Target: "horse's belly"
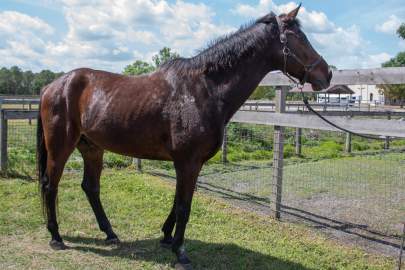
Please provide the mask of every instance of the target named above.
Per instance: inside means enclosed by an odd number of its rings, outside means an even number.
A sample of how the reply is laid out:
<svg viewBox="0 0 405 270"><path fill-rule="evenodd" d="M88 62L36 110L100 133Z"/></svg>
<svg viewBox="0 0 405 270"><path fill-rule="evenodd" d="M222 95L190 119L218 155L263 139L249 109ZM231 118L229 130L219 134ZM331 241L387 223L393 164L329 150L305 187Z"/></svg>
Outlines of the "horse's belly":
<svg viewBox="0 0 405 270"><path fill-rule="evenodd" d="M84 133L90 140L98 146L104 149L115 153L138 158L161 160L172 160L170 153L170 149L169 136L164 133L162 129L140 128L133 128L127 129L120 127L110 127L105 129L90 130Z"/></svg>

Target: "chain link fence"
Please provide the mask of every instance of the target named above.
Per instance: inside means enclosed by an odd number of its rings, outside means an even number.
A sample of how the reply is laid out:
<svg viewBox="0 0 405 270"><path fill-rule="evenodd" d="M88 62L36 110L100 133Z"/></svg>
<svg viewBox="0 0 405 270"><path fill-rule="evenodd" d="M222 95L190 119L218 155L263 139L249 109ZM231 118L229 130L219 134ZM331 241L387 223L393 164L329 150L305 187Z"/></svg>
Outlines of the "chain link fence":
<svg viewBox="0 0 405 270"><path fill-rule="evenodd" d="M7 144L8 158L8 169L7 174L29 178L35 178L36 172L36 139L37 121L35 120L30 121L26 120L8 120ZM107 168L124 168L132 166L133 162L132 158L116 154L107 151L104 155L104 166ZM70 172L81 172L83 168L83 160L78 150L75 150L65 166L65 171Z"/></svg>
<svg viewBox="0 0 405 270"><path fill-rule="evenodd" d="M351 153L347 153L345 133L314 130L286 128L284 132L284 155L282 213L305 220L314 221L319 224L339 227L344 229L350 227L359 228L386 236L399 237L402 227L401 223L405 216L405 140L391 140L389 150L385 150L385 142L353 137L351 141ZM272 178L273 166L274 128L270 126L252 124L230 123L227 128L227 162L224 164L221 150L204 166L199 178L199 188L233 200L240 205L259 211L270 211L269 206L274 199ZM8 120L8 172L16 175L35 178L36 129L36 121L20 120ZM142 164L142 171L175 180L175 172L171 162L149 161L144 160ZM107 152L104 157L105 167L123 168L134 167L134 159ZM65 171L82 172L83 162L80 155L76 150L66 165Z"/></svg>

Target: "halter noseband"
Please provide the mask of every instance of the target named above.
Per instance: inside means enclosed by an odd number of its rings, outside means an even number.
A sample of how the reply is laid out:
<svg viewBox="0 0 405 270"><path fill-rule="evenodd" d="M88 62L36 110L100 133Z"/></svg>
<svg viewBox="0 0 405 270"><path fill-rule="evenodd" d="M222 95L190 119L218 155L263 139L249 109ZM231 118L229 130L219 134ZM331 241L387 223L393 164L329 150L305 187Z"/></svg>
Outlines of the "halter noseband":
<svg viewBox="0 0 405 270"><path fill-rule="evenodd" d="M284 26L284 24L278 16L275 16L277 21L278 26L280 35L280 41L283 46L282 53L283 53L284 61L283 73L291 80L298 85L300 84L303 86L307 81L309 74L315 67L321 63L323 59L321 55L314 63L313 63L309 65L304 64L289 48L287 42L288 44L287 34L291 34L294 32L287 30ZM287 71L287 63L288 57L291 57L304 68L304 78L299 81L292 77Z"/></svg>

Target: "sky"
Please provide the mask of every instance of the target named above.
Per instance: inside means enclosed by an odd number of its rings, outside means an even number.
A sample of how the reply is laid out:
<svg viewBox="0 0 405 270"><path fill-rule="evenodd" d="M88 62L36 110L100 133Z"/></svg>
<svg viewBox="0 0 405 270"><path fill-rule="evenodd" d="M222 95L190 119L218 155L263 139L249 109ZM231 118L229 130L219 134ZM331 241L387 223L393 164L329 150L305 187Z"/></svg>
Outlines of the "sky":
<svg viewBox="0 0 405 270"><path fill-rule="evenodd" d="M184 57L192 56L214 39L237 30L240 26L272 11L278 14L288 12L297 6L299 2L278 0L250 0L246 1L232 0L82 0L0 0L0 66L10 67L16 65L25 70L39 71L46 68L55 71L67 71L81 67L87 67L117 72L121 72L125 66L137 60L149 61L162 47L169 47ZM302 7L298 16L302 23L303 29L315 49L331 64L343 69L378 67L401 51L405 51L405 42L396 35L396 30L405 19L405 6L402 0L303 0Z"/></svg>

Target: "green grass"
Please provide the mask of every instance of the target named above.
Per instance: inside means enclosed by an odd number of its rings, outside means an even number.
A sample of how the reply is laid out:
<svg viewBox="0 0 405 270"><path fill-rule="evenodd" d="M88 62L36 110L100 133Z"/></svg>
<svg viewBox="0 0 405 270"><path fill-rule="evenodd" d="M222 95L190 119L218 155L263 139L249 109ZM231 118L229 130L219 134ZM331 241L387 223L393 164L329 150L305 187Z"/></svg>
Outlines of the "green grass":
<svg viewBox="0 0 405 270"><path fill-rule="evenodd" d="M15 179L0 180L0 255L0 269L170 269L174 258L171 252L159 248L158 240L161 236L160 228L171 206L173 192L173 186L157 178L146 175L138 175L128 170L105 170L102 181L102 200L113 225L124 244L117 248L107 247L100 241L104 236L98 229L90 208L80 187L80 174L68 174L63 178L60 186L59 215L61 233L70 249L60 252L52 251L48 246L49 237L42 220L36 183ZM359 269L394 269L394 260L385 257L368 254L352 247L340 245L300 226L276 222L270 218L236 209L226 203L201 194L197 193L193 205L191 218L186 235L187 239L186 244L195 269Z"/></svg>

